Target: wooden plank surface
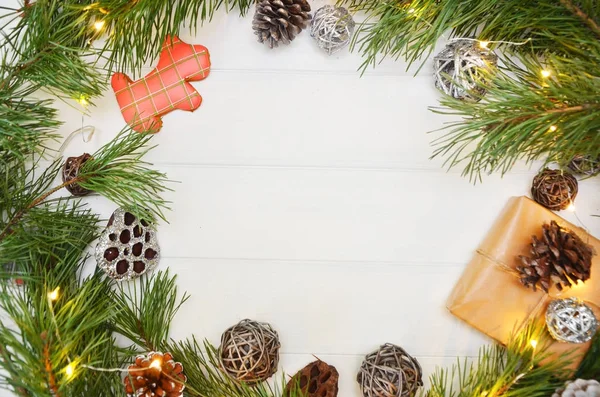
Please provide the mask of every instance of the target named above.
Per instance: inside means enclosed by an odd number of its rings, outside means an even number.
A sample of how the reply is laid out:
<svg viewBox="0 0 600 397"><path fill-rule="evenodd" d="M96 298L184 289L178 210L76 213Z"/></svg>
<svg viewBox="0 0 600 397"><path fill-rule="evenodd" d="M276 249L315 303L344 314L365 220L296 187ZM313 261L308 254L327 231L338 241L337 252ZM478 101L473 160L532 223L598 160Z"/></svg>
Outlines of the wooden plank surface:
<svg viewBox="0 0 600 397"><path fill-rule="evenodd" d="M168 224L160 225L158 236L164 255L160 266L178 274L179 288L193 295L173 324L173 338L184 338L193 334L217 344L222 330L245 317L270 322L279 331L282 342L282 369L291 374L310 361L313 354L337 366L341 374L340 397L359 397L355 376L363 356L385 342L397 343L419 358L427 377L437 365L451 364L456 356L474 356L487 339L452 317L445 309L445 300L463 268L510 196L527 195L532 177L540 167L520 164L503 179L496 175L485 177L483 183L474 185L460 175L460 170L444 171L441 159L430 160L431 142L439 133L427 134L456 119L430 113L428 106L436 106L439 95L434 88L429 62L416 78L403 62L387 61L361 78L355 70L362 60L358 55L345 52L329 58L318 50L306 31L290 46L273 52L254 42L250 17L218 14L213 22L181 39L206 45L212 53L213 72L207 80L193 84L204 97L203 106L195 113L175 112L164 118L164 127L153 142L159 145L147 158L174 180ZM59 131L65 136L83 124L93 124L98 131L89 143L76 137L65 151L66 156L92 152L114 137L124 124L112 92L108 91L83 118L78 104L57 102L64 124ZM600 214L599 180L581 181L576 214L564 212L560 215L600 236L600 221L590 215ZM106 219L116 206L101 197L90 197L87 202ZM326 2L314 2L315 9Z"/></svg>

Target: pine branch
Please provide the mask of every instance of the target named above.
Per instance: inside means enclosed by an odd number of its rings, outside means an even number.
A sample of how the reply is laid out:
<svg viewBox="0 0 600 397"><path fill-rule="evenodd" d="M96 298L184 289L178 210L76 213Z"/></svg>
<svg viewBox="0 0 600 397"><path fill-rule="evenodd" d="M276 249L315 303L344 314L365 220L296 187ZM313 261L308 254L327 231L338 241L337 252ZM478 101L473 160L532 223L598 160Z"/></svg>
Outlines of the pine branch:
<svg viewBox="0 0 600 397"><path fill-rule="evenodd" d="M192 339L180 342L171 342L167 348L177 360L183 364L187 378L185 394L188 397L207 397L212 396L235 397L282 397L286 384L286 378L284 374L273 388L267 383L260 383L251 387L243 383L239 383L231 379L220 370L217 349L206 340L202 346L194 337ZM301 397L305 396L297 384L290 388L290 393L285 397Z"/></svg>
<svg viewBox="0 0 600 397"><path fill-rule="evenodd" d="M600 379L600 332L597 332L592 342L592 344L579 367L575 377L585 379Z"/></svg>
<svg viewBox="0 0 600 397"><path fill-rule="evenodd" d="M119 309L114 324L115 332L124 336L134 343L140 351L156 351L164 348L169 338L170 325L179 308L190 297L185 293L179 299L176 283L176 276L171 276L167 270L141 279L139 289L137 283L119 283L115 298Z"/></svg>
<svg viewBox="0 0 600 397"><path fill-rule="evenodd" d="M471 362L467 359L458 361L450 370L438 369L431 377L431 389L426 393L426 397L469 397L476 396L497 397L502 396L521 397L548 397L573 374L566 370L570 363L570 358L564 355L557 359L549 360L548 348L551 343L551 339L544 328L544 324L530 324L521 332L513 336L506 347L498 345L485 346L480 350L477 362ZM532 345L532 339L537 342L536 346Z"/></svg>
<svg viewBox="0 0 600 397"><path fill-rule="evenodd" d="M600 26L589 16L578 7L570 0L560 0L561 5L562 4L570 11L582 20L596 35L600 37Z"/></svg>
<svg viewBox="0 0 600 397"><path fill-rule="evenodd" d="M120 206L128 209L135 215L142 219L153 221L158 217L166 221L163 211L168 203L159 196L169 189L164 186L168 181L165 174L151 169L147 167L148 163L142 162L142 158L152 147L147 146L153 134L136 133L127 128L119 133L116 138L92 155L92 158L82 165L75 182L85 188L103 195Z"/></svg>

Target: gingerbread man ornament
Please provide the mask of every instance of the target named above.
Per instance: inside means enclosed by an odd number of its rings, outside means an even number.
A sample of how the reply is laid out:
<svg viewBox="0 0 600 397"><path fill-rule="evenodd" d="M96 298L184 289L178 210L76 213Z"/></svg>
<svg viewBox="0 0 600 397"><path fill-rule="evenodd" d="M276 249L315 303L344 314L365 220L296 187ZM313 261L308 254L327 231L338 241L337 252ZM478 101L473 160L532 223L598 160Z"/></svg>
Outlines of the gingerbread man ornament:
<svg viewBox="0 0 600 397"><path fill-rule="evenodd" d="M162 126L162 116L176 109L191 111L195 110L202 104L202 97L189 82L202 80L208 76L210 69L210 56L207 48L201 45L191 45L182 41L176 36L168 36L164 42L157 67L146 76L136 81L132 81L128 76L122 73L115 73L112 77L111 84L125 120L136 132L158 132Z"/></svg>

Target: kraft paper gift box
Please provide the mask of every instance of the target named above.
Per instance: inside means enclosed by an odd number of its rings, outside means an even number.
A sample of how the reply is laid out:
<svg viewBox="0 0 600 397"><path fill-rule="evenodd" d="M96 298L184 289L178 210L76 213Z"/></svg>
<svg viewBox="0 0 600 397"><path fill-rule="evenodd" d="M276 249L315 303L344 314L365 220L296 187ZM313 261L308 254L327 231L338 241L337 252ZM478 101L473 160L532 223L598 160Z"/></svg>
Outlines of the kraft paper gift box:
<svg viewBox="0 0 600 397"><path fill-rule="evenodd" d="M527 197L512 197L477 250L449 297L447 307L453 314L475 328L503 344L507 343L511 335L518 331L531 319L543 319L549 302L558 298L577 297L589 306L600 320L600 241ZM539 289L535 292L530 288L525 287L511 269L516 269L519 264L518 255L529 255L531 236L542 237L542 225L553 221L575 233L585 242L593 246L598 255L593 257L590 277L587 281L559 291L554 287L548 294ZM556 341L550 347L550 352L558 354L568 351L574 351L574 364L578 364L592 342L581 344L564 343Z"/></svg>

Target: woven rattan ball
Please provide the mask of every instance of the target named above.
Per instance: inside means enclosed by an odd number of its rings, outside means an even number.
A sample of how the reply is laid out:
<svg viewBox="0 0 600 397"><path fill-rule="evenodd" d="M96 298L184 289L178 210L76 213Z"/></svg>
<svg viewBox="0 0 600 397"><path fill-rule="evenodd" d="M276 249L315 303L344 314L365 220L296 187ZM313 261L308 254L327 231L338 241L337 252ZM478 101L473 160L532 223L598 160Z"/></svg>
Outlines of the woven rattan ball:
<svg viewBox="0 0 600 397"><path fill-rule="evenodd" d="M348 10L342 7L334 7L330 5L325 5L316 12L311 23L311 35L317 42L318 46L324 50L330 55L338 51L348 45L350 41L355 28L355 23Z"/></svg>
<svg viewBox="0 0 600 397"><path fill-rule="evenodd" d="M595 159L589 156L575 155L569 163L568 166L570 170L577 174L588 175L594 175L600 173L600 158Z"/></svg>
<svg viewBox="0 0 600 397"><path fill-rule="evenodd" d="M434 58L435 86L446 94L458 99L472 101L479 101L486 91L482 86L487 82L489 73L497 64L497 56L473 40L457 40L450 43L438 54Z"/></svg>
<svg viewBox="0 0 600 397"><path fill-rule="evenodd" d="M570 173L560 170L552 170L547 168L543 170L534 178L531 190L533 199L538 203L549 209L557 211L566 209L573 204L578 192L578 183L576 178Z"/></svg>
<svg viewBox="0 0 600 397"><path fill-rule="evenodd" d="M233 379L250 384L258 383L267 379L277 371L280 344L277 332L268 324L245 319L225 331L221 338L221 344L218 351L221 368Z"/></svg>
<svg viewBox="0 0 600 397"><path fill-rule="evenodd" d="M64 183L72 182L64 187L74 196L79 197L88 195L91 191L82 187L77 183L71 183L79 176L80 167L87 161L92 158L90 154L85 153L80 156L76 157L68 157L64 164L62 168L62 179Z"/></svg>
<svg viewBox="0 0 600 397"><path fill-rule="evenodd" d="M361 366L357 379L364 397L411 397L415 395L419 387L423 385L422 378L422 371L420 365L417 360L408 354L405 350L398 346L389 343L382 346L377 350L367 355Z"/></svg>
<svg viewBox="0 0 600 397"><path fill-rule="evenodd" d="M553 300L549 305L546 312L546 323L550 334L558 341L572 343L584 343L590 340L596 333L598 326L598 322L593 311L585 304L574 298L561 299Z"/></svg>

